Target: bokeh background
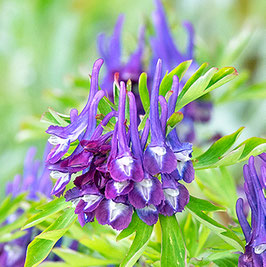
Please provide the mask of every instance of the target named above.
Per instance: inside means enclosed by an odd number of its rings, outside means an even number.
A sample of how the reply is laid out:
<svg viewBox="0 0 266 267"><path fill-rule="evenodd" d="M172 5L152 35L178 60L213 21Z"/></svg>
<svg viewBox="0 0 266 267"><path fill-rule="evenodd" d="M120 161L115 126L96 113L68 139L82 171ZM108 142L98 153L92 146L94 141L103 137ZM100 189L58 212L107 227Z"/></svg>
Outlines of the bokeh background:
<svg viewBox="0 0 266 267"><path fill-rule="evenodd" d="M78 88L83 81L75 77L87 78L94 60L98 57L96 39L100 32L111 33L119 13L125 13L125 22L123 32L123 54L126 58L136 47L138 30L142 24L146 24L148 33L152 34L150 23L154 4L152 0L136 0L132 1L118 0L19 0L0 0L0 7L0 134L0 179L1 183L0 192L2 198L4 190L4 183L22 170L23 161L28 147L34 145L38 147L38 153L40 158L47 139L44 131L48 126L40 121L41 115L51 106L58 112L67 113L71 107L82 107L86 100L87 92ZM247 126L240 140L253 136L265 137L266 117L265 93L266 83L266 0L164 0L164 4L176 43L181 50L186 46L186 34L182 26L182 21L189 20L194 24L196 36L196 58L198 63L209 62L210 66L234 66L240 74L238 80L244 82L239 88L236 82L215 92L212 97L216 102L211 121L208 125L197 125L197 134L203 139L213 133L228 134L236 130L241 126ZM236 86L237 92L230 93Z"/></svg>

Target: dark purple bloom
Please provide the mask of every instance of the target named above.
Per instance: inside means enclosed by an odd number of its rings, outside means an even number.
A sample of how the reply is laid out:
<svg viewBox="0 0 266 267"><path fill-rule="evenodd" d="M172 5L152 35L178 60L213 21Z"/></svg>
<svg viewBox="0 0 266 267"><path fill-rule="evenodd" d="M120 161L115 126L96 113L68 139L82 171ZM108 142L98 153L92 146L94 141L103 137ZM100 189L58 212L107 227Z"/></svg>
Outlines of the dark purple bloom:
<svg viewBox="0 0 266 267"><path fill-rule="evenodd" d="M140 182L135 183L134 186L133 190L129 192L128 196L130 202L135 208L140 209L144 208L145 206L152 205L157 206L161 203L164 198L164 196L161 183L160 182L156 177L153 177L146 173L146 177Z"/></svg>
<svg viewBox="0 0 266 267"><path fill-rule="evenodd" d="M147 224L149 225L153 225L157 223L159 214L158 210L154 205L150 205L140 209L136 209L137 215L138 213L139 218Z"/></svg>
<svg viewBox="0 0 266 267"><path fill-rule="evenodd" d="M161 123L159 116L158 102L159 94L159 88L161 77L162 62L159 59L156 68L151 96L150 116L151 134L151 142L146 149L144 153L144 159L143 161L145 170L152 175L159 173L170 173L175 170L177 166L177 162L174 154L172 150L166 145Z"/></svg>
<svg viewBox="0 0 266 267"><path fill-rule="evenodd" d="M98 78L100 69L103 63L103 59L98 59L94 64L92 72L91 84L90 89L89 97L87 103L81 113L77 117L75 112L73 117L74 121L69 124L69 125L65 127L57 126L50 126L46 132L51 135L48 141L56 147L49 153L47 160L50 164L54 164L63 157L69 148L71 142L76 141L83 132L86 129L90 113L89 110L93 100L94 96L98 90Z"/></svg>
<svg viewBox="0 0 266 267"><path fill-rule="evenodd" d="M124 126L125 118L125 108L126 94L125 83L121 82L120 92L118 113L117 132L117 136L113 136L113 138L118 138L118 150L116 147L112 147L112 150L117 150L117 155L114 155L114 157L111 161L109 167L110 174L112 178L116 181L120 182L128 180L141 181L144 177L142 165L140 159L133 156L128 145L128 141L127 141L125 125Z"/></svg>
<svg viewBox="0 0 266 267"><path fill-rule="evenodd" d="M162 184L164 195L164 199L163 203L159 206L159 212L165 216L170 216L176 213L177 212L182 212L189 201L189 193L185 186L173 180L169 174L162 174Z"/></svg>
<svg viewBox="0 0 266 267"><path fill-rule="evenodd" d="M132 206L126 203L122 202L118 202L111 200L110 200L104 199L96 210L96 217L99 223L104 225L105 224L111 225L114 229L119 230L126 229L131 221L133 212Z"/></svg>
<svg viewBox="0 0 266 267"><path fill-rule="evenodd" d="M257 174L254 163L254 157L250 156L248 164L244 166L243 170L244 176L245 181L244 186L245 191L251 211L251 225L248 223L243 210L243 199L239 198L236 205L236 210L238 219L243 231L246 241L245 253L240 256L239 261L239 266L245 266L249 267L253 266L257 267L266 265L266 201L264 191L266 188L266 170L265 166L266 162L261 166L261 173L260 178Z"/></svg>

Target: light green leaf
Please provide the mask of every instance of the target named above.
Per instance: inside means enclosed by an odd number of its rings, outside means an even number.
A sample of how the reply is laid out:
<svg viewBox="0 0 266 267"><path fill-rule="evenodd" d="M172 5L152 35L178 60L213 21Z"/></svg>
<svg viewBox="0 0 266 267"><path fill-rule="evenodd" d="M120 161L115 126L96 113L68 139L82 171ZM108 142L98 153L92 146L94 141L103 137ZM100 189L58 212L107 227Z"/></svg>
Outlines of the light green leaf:
<svg viewBox="0 0 266 267"><path fill-rule="evenodd" d="M26 229L36 225L43 221L47 218L56 213L70 206L72 204L70 203L65 201L65 198L61 197L49 202L49 203L42 205L36 208L37 210L41 210L41 211L29 218L22 229Z"/></svg>
<svg viewBox="0 0 266 267"><path fill-rule="evenodd" d="M129 267L133 266L142 254L148 243L151 236L153 230L153 226L150 226L145 223L142 220L141 221L135 211L133 215L132 220L130 224L127 229L123 230L118 237L118 240L123 238L133 233L133 232L137 232L131 246L128 252L120 265L120 267Z"/></svg>
<svg viewBox="0 0 266 267"><path fill-rule="evenodd" d="M206 168L210 166L219 161L219 160L230 148L235 142L244 128L245 127L242 127L232 134L225 136L221 138L217 141L205 152L196 158L194 162L194 168L197 169L201 169Z"/></svg>
<svg viewBox="0 0 266 267"><path fill-rule="evenodd" d="M48 123L53 125L66 126L68 125L70 121L70 117L67 115L61 114L55 111L51 108L48 108L48 112L46 112L42 115L41 120L43 122Z"/></svg>
<svg viewBox="0 0 266 267"><path fill-rule="evenodd" d="M238 162L243 161L248 159L251 155L256 156L266 151L266 139L264 138L253 137L248 139L243 142L238 146L234 149L236 150L243 147L244 146L243 152L242 153L238 161Z"/></svg>
<svg viewBox="0 0 266 267"><path fill-rule="evenodd" d="M68 248L56 248L52 250L56 255L63 259L65 262L71 266L79 267L90 266L101 266L105 265L118 264L119 262L118 260L104 259L102 259L94 257L72 250ZM108 252L111 253L111 251Z"/></svg>
<svg viewBox="0 0 266 267"><path fill-rule="evenodd" d="M190 80L188 80L184 87L185 90L182 90L178 97L176 106L175 110L178 111L186 105L191 102L219 87L233 79L239 74L236 71L233 67L229 67L223 68L219 70L215 68L212 68L208 71L202 76L197 79L198 75L202 73L206 67L205 65L202 65L196 73L192 76Z"/></svg>
<svg viewBox="0 0 266 267"><path fill-rule="evenodd" d="M168 216L159 215L160 222L161 226L162 236L162 241L161 262L161 266L173 266L171 267L180 266L178 267L186 266L186 250L184 242L180 228L174 215L170 217Z"/></svg>
<svg viewBox="0 0 266 267"><path fill-rule="evenodd" d="M167 136L177 125L179 123L183 120L183 116L184 117L182 112L174 112L169 118L167 121L167 126L166 124L167 129L166 134Z"/></svg>
<svg viewBox="0 0 266 267"><path fill-rule="evenodd" d="M217 222L213 219L204 213L203 211L209 211L207 212L213 211L213 206L216 207L210 203L210 205L205 202L204 206L203 204L198 205L199 200L197 199L197 201L190 201L187 205L185 209L189 211L192 215L196 219L207 227L214 233L221 238L226 242L235 248L239 251L243 252L244 245L243 243L234 232ZM190 199L195 200L196 198L192 198Z"/></svg>
<svg viewBox="0 0 266 267"><path fill-rule="evenodd" d="M69 208L53 223L39 235L35 237L33 241L29 245L27 249L26 261L25 262L25 267L29 267L36 266L44 260L48 255L56 243L68 230L75 221L77 216L76 215L73 208ZM45 234L49 236L49 239L42 239ZM56 235L49 234L47 233L55 231ZM61 235L58 235L59 231L61 231Z"/></svg>
<svg viewBox="0 0 266 267"><path fill-rule="evenodd" d="M160 85L159 94L163 96L167 95L166 94L171 88L173 81L173 77L174 75L178 76L178 77L180 81L188 69L192 62L192 60L187 60L189 61L185 61L180 64L168 74L167 72L165 76L164 76Z"/></svg>
<svg viewBox="0 0 266 267"><path fill-rule="evenodd" d="M2 202L0 208L0 223L4 221L7 217L15 212L22 204L25 199L26 195L26 193L23 193L14 198L10 195L5 198Z"/></svg>
<svg viewBox="0 0 266 267"><path fill-rule="evenodd" d="M112 235L107 233L103 233L99 236L94 234L95 235L87 235L87 237L83 236L84 237L79 240L80 243L89 248L100 253L103 256L108 259L115 259L119 261L120 262L121 260L125 255L127 247L125 246L124 246L123 242L116 242L115 237L115 235ZM126 245L128 245L126 241ZM112 251L112 253L109 252Z"/></svg>
<svg viewBox="0 0 266 267"><path fill-rule="evenodd" d="M68 264L61 261L55 262L50 261L46 261L42 263L38 266L43 267L72 267L72 266Z"/></svg>
<svg viewBox="0 0 266 267"><path fill-rule="evenodd" d="M222 205L227 208L228 208L231 216L235 217L235 204L238 197L235 183L234 179L226 167L222 167L218 169L211 169L201 170L196 172L196 180L202 192L207 198L216 203Z"/></svg>
<svg viewBox="0 0 266 267"><path fill-rule="evenodd" d="M139 93L143 107L146 113L150 106L149 90L148 92L147 81L147 73L143 72L140 76L139 79L138 90L139 88Z"/></svg>

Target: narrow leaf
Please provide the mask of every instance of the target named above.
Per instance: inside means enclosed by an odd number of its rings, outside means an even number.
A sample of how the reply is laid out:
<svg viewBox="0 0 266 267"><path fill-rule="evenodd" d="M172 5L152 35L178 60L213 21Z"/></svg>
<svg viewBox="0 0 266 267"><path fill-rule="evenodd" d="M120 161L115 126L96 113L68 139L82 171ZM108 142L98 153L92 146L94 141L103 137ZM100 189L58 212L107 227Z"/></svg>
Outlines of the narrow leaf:
<svg viewBox="0 0 266 267"><path fill-rule="evenodd" d="M170 217L161 215L159 215L162 233L162 241L161 262L161 266L173 266L171 267L179 266L181 267L186 266L186 250L183 238L181 232L180 228L174 215Z"/></svg>
<svg viewBox="0 0 266 267"><path fill-rule="evenodd" d="M139 93L143 107L146 113L150 106L149 90L148 92L147 81L147 73L144 72L140 75L139 80Z"/></svg>
<svg viewBox="0 0 266 267"><path fill-rule="evenodd" d="M29 267L36 266L42 262L49 254L52 249L58 240L64 235L74 222L76 219L76 215L73 208L69 208L53 223L38 236L36 236L32 242L29 245L27 249L26 261L25 262L25 267ZM56 234L54 237L50 234L50 239L42 239L42 235L44 235L44 233L50 233L48 232L53 231L55 230L59 230L61 231L61 235Z"/></svg>
<svg viewBox="0 0 266 267"><path fill-rule="evenodd" d="M134 229L135 232L136 230L136 234L133 242L128 252L120 265L120 267L129 267L133 266L142 254L149 241L150 238L153 230L153 226L146 225L142 220L141 221L135 211L133 215L132 220L129 226L130 229L128 233L129 233Z"/></svg>

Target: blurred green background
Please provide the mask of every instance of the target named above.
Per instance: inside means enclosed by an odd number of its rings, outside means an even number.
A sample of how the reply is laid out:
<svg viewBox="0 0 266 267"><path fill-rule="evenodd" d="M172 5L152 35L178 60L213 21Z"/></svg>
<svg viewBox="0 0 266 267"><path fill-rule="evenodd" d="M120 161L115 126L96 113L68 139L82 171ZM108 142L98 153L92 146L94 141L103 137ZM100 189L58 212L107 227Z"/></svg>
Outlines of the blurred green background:
<svg viewBox="0 0 266 267"><path fill-rule="evenodd" d="M152 11L154 10L154 4L152 0L137 0L133 1L117 0L79 0L75 1L67 0L1 0L0 5L0 96L1 100L0 113L0 145L1 149L0 158L0 179L3 183L13 178L15 174L22 171L23 159L29 146L36 145L39 149L39 156L41 156L47 137L44 132L47 126L39 122L41 115L50 106L63 113L67 113L72 105L77 104L82 107L86 100L86 91L82 94L71 85L71 79L75 76L82 76L87 77L90 72L93 61L98 57L96 40L99 32L111 33L119 13L125 13L125 21L123 33L123 56L127 56L136 46L138 30L143 23L150 25ZM194 24L196 35L196 58L199 63L209 62L211 66L219 67L231 65L237 68L238 72L242 75L247 74L247 79L243 88L265 81L266 67L266 0L182 0L177 1L167 0L163 1L173 33L181 50L185 48L186 40L186 34L182 26L183 20L189 20ZM245 97L245 101L233 98L221 103L215 107L212 120L208 126L197 125L197 133L202 136L208 136L209 132L225 134L231 133L241 126L248 126L240 141L252 136L265 136L265 119L266 109L265 100L251 95ZM259 96L265 95L265 88L261 88ZM223 92L214 93L214 98L218 98ZM1 196L4 189L3 185L0 190ZM62 99L61 95L69 97Z"/></svg>

